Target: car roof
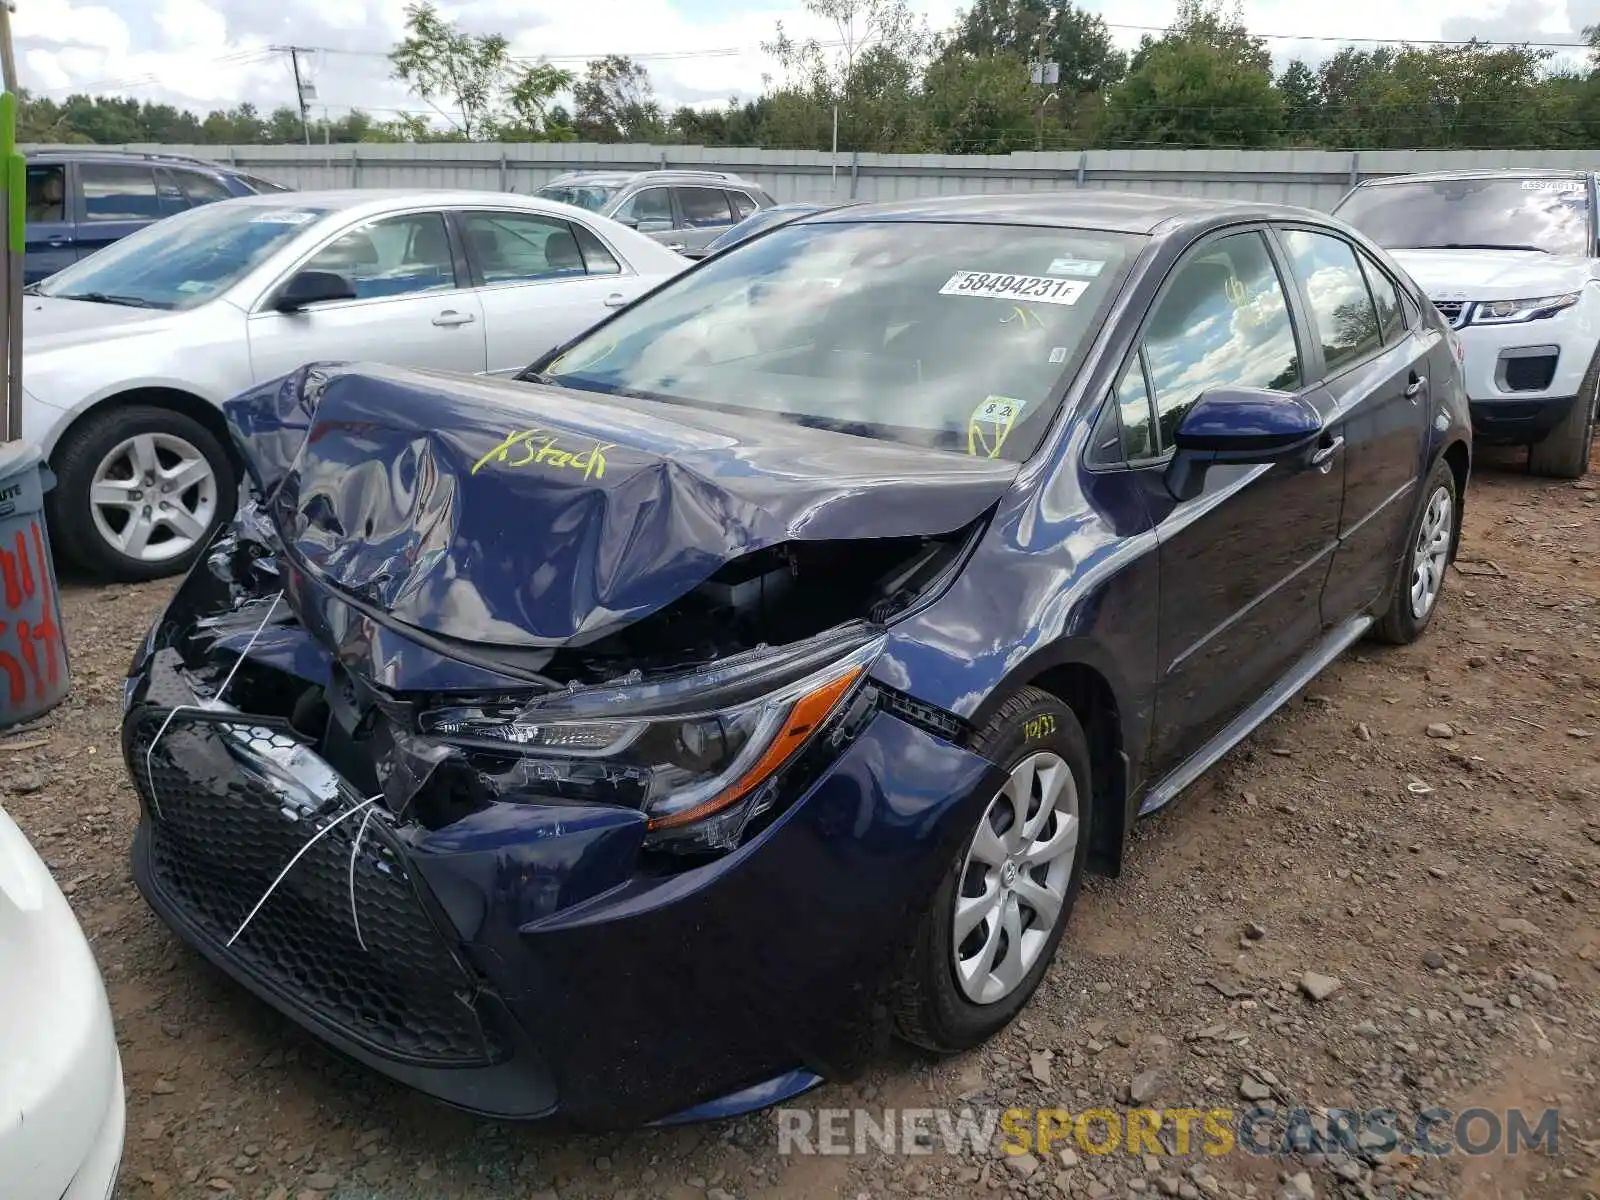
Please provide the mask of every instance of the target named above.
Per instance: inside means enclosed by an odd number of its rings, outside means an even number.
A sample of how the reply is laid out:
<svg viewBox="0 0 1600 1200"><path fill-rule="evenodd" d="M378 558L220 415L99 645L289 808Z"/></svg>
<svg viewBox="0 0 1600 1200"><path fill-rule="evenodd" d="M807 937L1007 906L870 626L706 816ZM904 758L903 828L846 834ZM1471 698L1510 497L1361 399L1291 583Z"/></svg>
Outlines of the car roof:
<svg viewBox="0 0 1600 1200"><path fill-rule="evenodd" d="M1361 181L1360 187L1375 187L1403 183L1420 183L1470 179L1495 178L1586 178L1594 172L1578 168L1555 168L1531 167L1527 168L1488 168L1469 170L1423 172Z"/></svg>
<svg viewBox="0 0 1600 1200"><path fill-rule="evenodd" d="M1114 192L1095 189L936 197L835 208L797 219L797 223L831 223L882 221L939 222L1080 228L1148 235L1169 224L1219 220L1230 216L1328 221L1327 215L1307 209L1270 203L1183 196Z"/></svg>
<svg viewBox="0 0 1600 1200"><path fill-rule="evenodd" d="M653 182L682 179L692 181L717 180L751 186L752 182L732 172L684 168L679 169L628 171L606 170L568 172L550 179L540 187L582 184L622 186L632 182Z"/></svg>
<svg viewBox="0 0 1600 1200"><path fill-rule="evenodd" d="M394 188L390 189L338 189L265 193L233 198L219 203L228 205L267 208L315 208L329 211L379 214L394 210L423 206L476 208L481 207L518 208L570 219L578 211L571 206L554 201L515 193L461 189L451 190Z"/></svg>
<svg viewBox="0 0 1600 1200"><path fill-rule="evenodd" d="M165 153L98 149L91 146L80 149L60 148L27 152L25 157L30 162L77 160L116 163L140 163L153 162L198 167L233 174L244 173L229 164L185 155Z"/></svg>

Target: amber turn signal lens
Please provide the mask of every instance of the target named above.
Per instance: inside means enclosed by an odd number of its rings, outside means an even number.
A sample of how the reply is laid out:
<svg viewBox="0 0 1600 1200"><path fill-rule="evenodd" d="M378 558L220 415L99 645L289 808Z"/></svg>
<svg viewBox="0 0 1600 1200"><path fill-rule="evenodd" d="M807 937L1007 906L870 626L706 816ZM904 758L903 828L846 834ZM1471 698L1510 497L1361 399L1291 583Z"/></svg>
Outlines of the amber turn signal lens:
<svg viewBox="0 0 1600 1200"><path fill-rule="evenodd" d="M651 820L647 828L652 831L678 827L706 818L735 804L784 765L825 721L864 671L865 666L856 666L798 699L791 707L783 724L755 764L726 790L694 807Z"/></svg>

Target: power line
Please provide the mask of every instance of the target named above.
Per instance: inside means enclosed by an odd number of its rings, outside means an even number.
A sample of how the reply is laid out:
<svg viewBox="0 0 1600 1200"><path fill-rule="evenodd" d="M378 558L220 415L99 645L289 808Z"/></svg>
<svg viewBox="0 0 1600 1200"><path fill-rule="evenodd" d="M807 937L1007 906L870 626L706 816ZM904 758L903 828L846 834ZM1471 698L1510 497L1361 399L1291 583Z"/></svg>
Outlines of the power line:
<svg viewBox="0 0 1600 1200"><path fill-rule="evenodd" d="M33 94L42 96L78 93L99 89L109 90L151 85L165 82L159 74L151 72L144 75L133 77L96 79L61 87L35 90ZM268 48L256 47L213 57L204 61L215 63L232 63L243 66L267 60L272 52Z"/></svg>
<svg viewBox="0 0 1600 1200"><path fill-rule="evenodd" d="M1270 41L1287 41L1324 43L1429 46L1464 46L1471 43L1490 48L1517 48L1590 50L1589 43L1582 42L1495 41L1471 37L1452 39L1353 37L1348 36L1303 34L1257 33L1246 30L1249 37ZM1172 27L1105 22L1107 28L1146 33L1169 33Z"/></svg>

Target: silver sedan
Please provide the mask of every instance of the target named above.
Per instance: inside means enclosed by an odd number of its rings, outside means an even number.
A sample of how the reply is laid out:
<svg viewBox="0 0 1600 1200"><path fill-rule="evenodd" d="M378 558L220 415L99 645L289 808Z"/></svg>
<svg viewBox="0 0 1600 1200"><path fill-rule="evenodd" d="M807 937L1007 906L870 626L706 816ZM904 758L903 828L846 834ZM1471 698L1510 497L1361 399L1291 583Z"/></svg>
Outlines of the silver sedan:
<svg viewBox="0 0 1600 1200"><path fill-rule="evenodd" d="M245 389L316 360L359 360L481 374L509 375L687 266L687 260L622 225L562 204L507 193L368 191L268 194L221 202L160 221L34 286L25 306L24 435L41 445L59 481L49 498L52 531L60 551L95 573L131 581L177 572L193 560L217 524L231 515L238 483L218 405Z"/></svg>

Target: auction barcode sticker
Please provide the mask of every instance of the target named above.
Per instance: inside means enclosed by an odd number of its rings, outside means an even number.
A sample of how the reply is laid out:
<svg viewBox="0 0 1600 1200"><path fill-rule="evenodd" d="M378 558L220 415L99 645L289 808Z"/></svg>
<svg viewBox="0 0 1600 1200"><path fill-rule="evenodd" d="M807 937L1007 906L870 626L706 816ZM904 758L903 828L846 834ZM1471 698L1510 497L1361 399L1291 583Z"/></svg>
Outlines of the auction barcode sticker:
<svg viewBox="0 0 1600 1200"><path fill-rule="evenodd" d="M942 295L961 295L1013 301L1019 300L1060 305L1073 305L1090 285L1088 281L1050 277L1031 276L969 270L957 271L938 292Z"/></svg>

